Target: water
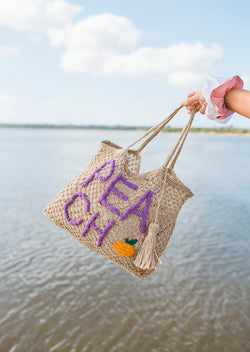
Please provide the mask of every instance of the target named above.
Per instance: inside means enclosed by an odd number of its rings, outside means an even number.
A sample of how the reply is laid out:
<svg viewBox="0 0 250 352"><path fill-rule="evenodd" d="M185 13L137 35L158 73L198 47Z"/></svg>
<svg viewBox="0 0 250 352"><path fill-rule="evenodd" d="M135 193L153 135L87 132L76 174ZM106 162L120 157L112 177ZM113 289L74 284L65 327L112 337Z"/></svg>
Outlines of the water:
<svg viewBox="0 0 250 352"><path fill-rule="evenodd" d="M0 241L1 250L0 267L0 350L4 352L80 352L84 351L97 352L156 352L171 351L186 352L221 351L226 352L249 351L249 278L250 186L250 138L242 136L208 135L190 134L176 166L176 173L183 183L192 189L196 195L186 202L179 215L174 233L162 258L163 262L152 275L140 281L108 261L80 245L70 234L48 221L42 213L44 207L70 179L82 171L99 147L99 141L106 138L124 146L140 135L141 132L111 131L11 129L0 129L1 197L0 210L1 218ZM143 152L142 171L159 167L176 138L177 134L162 134Z"/></svg>

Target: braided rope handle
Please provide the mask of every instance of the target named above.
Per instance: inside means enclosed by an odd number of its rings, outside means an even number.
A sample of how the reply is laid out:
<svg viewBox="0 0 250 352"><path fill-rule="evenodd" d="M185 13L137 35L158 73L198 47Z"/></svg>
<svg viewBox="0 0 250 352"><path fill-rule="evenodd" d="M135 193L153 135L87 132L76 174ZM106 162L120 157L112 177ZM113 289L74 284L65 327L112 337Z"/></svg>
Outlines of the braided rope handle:
<svg viewBox="0 0 250 352"><path fill-rule="evenodd" d="M140 152L141 152L150 141L158 135L169 122L179 111L182 107L183 106L181 106L176 109L168 116L158 124L149 129L149 130L136 140L130 144L130 145L123 149L123 151L126 151L133 146L146 137L149 136L136 150ZM179 155L182 148L185 140L188 134L190 128L192 124L195 113L195 112L194 108L189 119L187 123L184 127L178 139L163 164L163 167L167 168L168 164L172 160L170 167L171 168L173 168Z"/></svg>

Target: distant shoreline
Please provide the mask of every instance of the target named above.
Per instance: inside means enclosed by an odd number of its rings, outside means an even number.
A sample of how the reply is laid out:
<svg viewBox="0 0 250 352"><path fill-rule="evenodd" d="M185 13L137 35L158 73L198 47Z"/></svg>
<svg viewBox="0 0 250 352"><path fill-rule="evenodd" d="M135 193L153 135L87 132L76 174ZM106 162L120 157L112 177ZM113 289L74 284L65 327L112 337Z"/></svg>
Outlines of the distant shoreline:
<svg viewBox="0 0 250 352"><path fill-rule="evenodd" d="M42 129L71 129L94 130L130 130L130 131L142 130L146 131L151 127L143 126L131 126L115 125L111 126L107 125L72 125L68 124L66 125L44 124L18 124L0 123L0 128L20 128L27 129L25 128ZM190 129L191 133L217 134L227 134L250 135L250 129L235 128L230 126L229 127L213 128L194 127ZM183 129L180 127L168 127L163 129L163 132L179 132Z"/></svg>

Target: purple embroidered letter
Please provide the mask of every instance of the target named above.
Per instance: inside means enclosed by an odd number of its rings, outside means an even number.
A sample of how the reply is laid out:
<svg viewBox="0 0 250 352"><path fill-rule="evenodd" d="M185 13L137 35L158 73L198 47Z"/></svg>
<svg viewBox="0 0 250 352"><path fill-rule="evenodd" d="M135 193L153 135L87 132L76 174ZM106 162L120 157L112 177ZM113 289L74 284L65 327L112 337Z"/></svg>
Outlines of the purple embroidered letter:
<svg viewBox="0 0 250 352"><path fill-rule="evenodd" d="M69 205L73 203L76 197L82 197L82 198L85 202L85 211L88 212L89 210L90 204L88 199L85 193L79 192L75 192L70 199L66 201L66 202L64 205L64 215L67 221L72 225L79 225L83 220L81 217L77 220L70 219L68 214L68 210L67 210Z"/></svg>
<svg viewBox="0 0 250 352"><path fill-rule="evenodd" d="M140 227L140 231L143 233L145 233L145 227L148 214L148 211L153 193L150 189L146 191L137 202L130 206L119 218L120 220L124 220L128 215L130 212L142 218ZM144 207L143 212L137 209L146 198L146 202Z"/></svg>
<svg viewBox="0 0 250 352"><path fill-rule="evenodd" d="M102 230L96 226L94 222L100 213L96 212L91 217L87 222L81 234L83 236L85 236L87 232L90 228L91 227L97 232L99 233L98 241L97 242L97 246L100 247L103 239L105 235L106 235L108 231L115 223L115 221L112 221L110 220L103 230Z"/></svg>
<svg viewBox="0 0 250 352"><path fill-rule="evenodd" d="M119 216L120 214L119 210L109 203L107 202L106 198L111 191L115 194L120 198L126 201L128 199L127 195L124 194L114 186L120 179L123 183L125 185L132 189L137 190L138 187L134 184L126 180L126 178L120 173L118 173L109 184L104 192L98 200L99 203L105 206L111 211L115 214Z"/></svg>
<svg viewBox="0 0 250 352"><path fill-rule="evenodd" d="M86 187L95 177L102 181L106 181L107 180L113 175L115 167L115 160L109 159L108 159L99 167L94 171L90 177L85 180L82 184L83 187ZM110 170L107 175L103 176L98 173L108 164L110 164L111 165Z"/></svg>

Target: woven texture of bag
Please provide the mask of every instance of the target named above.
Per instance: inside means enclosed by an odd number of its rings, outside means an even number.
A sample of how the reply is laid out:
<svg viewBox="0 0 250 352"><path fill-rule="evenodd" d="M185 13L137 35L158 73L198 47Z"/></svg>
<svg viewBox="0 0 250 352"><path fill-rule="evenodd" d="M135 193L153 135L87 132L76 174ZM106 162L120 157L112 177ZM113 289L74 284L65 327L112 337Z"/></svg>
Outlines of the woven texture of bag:
<svg viewBox="0 0 250 352"><path fill-rule="evenodd" d="M179 138L164 163L160 168L140 174L140 152L166 125L180 109L180 107L156 126L147 131L143 136L126 148L121 147L109 141L102 141L100 149L90 162L84 171L67 184L52 201L50 201L43 212L52 222L68 231L84 246L104 256L133 275L140 278L145 277L154 271L158 261L165 249L174 229L177 216L182 206L188 198L192 197L193 193L177 177L173 169L177 158L180 152L193 120L194 112L180 134ZM138 149L131 149L131 146L146 138Z"/></svg>

